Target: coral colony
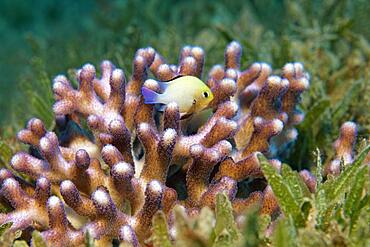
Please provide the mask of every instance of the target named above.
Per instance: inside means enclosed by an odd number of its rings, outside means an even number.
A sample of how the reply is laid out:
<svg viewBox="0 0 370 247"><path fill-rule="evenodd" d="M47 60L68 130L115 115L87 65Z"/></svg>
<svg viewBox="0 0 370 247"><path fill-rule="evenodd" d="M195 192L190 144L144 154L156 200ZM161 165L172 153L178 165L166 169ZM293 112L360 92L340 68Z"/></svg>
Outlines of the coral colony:
<svg viewBox="0 0 370 247"><path fill-rule="evenodd" d="M235 217L240 217L245 209L256 203L260 205L260 214L279 215L279 207L270 186L266 185L257 155L262 152L268 158L271 165L277 169L281 168L281 162L275 158L271 147L279 148L297 138L297 130L293 127L302 121L304 116L296 108L302 94L309 86L309 77L301 63L288 63L283 67L281 76L271 75L272 69L266 63L255 63L245 70L240 70L241 46L235 41L227 46L225 53L225 66L217 65L212 68L205 80L215 96L210 105L211 112L207 121L197 120L198 130L190 133L187 127L196 118L180 120L177 103L169 103L162 114L157 112L155 106L144 104L141 87L147 87L157 92L161 90L157 81L169 80L179 75L192 75L201 78L204 61L204 51L199 47L186 46L182 49L178 65L170 65L152 48L139 49L134 57L132 77L127 82L123 71L106 60L101 65L101 76L97 77L95 67L87 63L77 73L79 88L75 90L66 77L61 75L54 78L53 89L56 101L53 108L56 118L58 133L47 131L42 121L38 119L31 119L24 130L20 131L17 136L20 141L31 146L30 152L18 152L10 161L17 174L3 168L0 173L1 183L1 200L8 203L14 210L0 215L0 223L12 222L11 230L38 229L43 239L52 246L74 246L83 244L87 232L101 244L111 244L114 239L137 246L148 242L151 232L152 217L161 209L167 218L172 239L176 241L176 232L171 230L174 223L173 206L181 207L190 217L197 215L203 207L215 208L215 196L223 191L232 203ZM352 151L356 136L356 127L354 123L348 122L342 125L340 137L335 143L336 156L325 171L335 175L339 173L341 160L348 164L353 161ZM237 196L239 182L248 180L256 184L255 189L245 197ZM312 193L317 186L315 177L305 169L300 174ZM20 178L19 174L26 174L37 181L34 186ZM92 134L82 130L87 125ZM150 71L156 80L147 78Z"/></svg>

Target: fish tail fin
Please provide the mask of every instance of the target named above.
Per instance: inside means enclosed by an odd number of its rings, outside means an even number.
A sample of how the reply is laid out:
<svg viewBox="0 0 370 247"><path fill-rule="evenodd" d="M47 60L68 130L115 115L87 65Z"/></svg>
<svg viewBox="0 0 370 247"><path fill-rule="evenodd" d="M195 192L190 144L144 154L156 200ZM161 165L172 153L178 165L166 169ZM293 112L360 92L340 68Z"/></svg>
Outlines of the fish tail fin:
<svg viewBox="0 0 370 247"><path fill-rule="evenodd" d="M144 98L144 103L147 104L153 104L158 103L158 98L159 94L148 88L144 87L142 87L141 91Z"/></svg>

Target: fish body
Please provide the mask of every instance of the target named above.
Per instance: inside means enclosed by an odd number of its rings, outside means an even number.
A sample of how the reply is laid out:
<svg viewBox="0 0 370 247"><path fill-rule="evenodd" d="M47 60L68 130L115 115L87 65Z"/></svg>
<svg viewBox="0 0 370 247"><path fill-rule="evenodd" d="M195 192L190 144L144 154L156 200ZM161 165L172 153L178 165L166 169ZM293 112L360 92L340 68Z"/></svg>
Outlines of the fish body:
<svg viewBox="0 0 370 247"><path fill-rule="evenodd" d="M177 103L181 115L189 115L194 113L199 112L206 108L213 99L213 95L210 89L206 84L196 77L192 76L181 76L167 82L158 82L164 93L157 93L150 89L142 86L142 94L144 97L144 103L149 104L161 104L166 105L172 102Z"/></svg>

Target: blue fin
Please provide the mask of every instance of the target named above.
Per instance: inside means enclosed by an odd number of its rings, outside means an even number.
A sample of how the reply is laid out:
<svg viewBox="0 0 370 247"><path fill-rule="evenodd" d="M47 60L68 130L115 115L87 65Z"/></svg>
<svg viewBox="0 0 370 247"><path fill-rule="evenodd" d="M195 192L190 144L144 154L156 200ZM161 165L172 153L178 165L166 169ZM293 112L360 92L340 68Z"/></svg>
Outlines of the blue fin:
<svg viewBox="0 0 370 247"><path fill-rule="evenodd" d="M147 104L154 104L158 103L158 98L159 94L148 88L144 87L142 87L141 91L144 98L144 103Z"/></svg>
<svg viewBox="0 0 370 247"><path fill-rule="evenodd" d="M159 85L163 93L165 91L169 84L168 82L158 82Z"/></svg>

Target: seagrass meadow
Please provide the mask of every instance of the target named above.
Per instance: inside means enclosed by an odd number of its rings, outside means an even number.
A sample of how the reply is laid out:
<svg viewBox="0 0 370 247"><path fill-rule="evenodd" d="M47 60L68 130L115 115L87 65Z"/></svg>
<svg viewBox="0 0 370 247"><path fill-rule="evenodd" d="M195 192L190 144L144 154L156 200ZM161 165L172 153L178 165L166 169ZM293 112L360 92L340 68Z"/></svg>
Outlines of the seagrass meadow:
<svg viewBox="0 0 370 247"><path fill-rule="evenodd" d="M0 246L128 246L179 247L244 246L370 246L370 199L369 195L370 139L370 60L369 5L366 0L346 1L291 0L205 1L160 0L138 1L41 1L1 0L0 5L0 74ZM141 87L162 93L161 83L185 75L195 76L207 84L214 97L205 111L181 118L177 102L166 104L162 112L156 105L145 104Z"/></svg>

